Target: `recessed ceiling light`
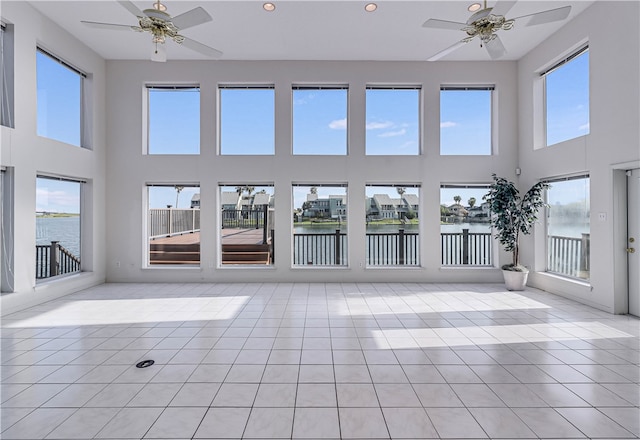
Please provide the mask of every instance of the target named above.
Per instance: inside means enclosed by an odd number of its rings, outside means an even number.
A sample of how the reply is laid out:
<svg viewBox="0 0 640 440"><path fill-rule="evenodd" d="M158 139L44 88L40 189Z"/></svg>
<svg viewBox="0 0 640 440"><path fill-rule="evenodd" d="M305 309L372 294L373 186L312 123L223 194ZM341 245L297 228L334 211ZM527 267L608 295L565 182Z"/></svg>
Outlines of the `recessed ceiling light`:
<svg viewBox="0 0 640 440"><path fill-rule="evenodd" d="M377 8L377 4L373 3L369 3L365 5L364 9L368 12L372 12L376 10Z"/></svg>
<svg viewBox="0 0 640 440"><path fill-rule="evenodd" d="M270 2L268 2L263 4L263 9L266 11L271 12L275 10L276 8L275 4Z"/></svg>
<svg viewBox="0 0 640 440"><path fill-rule="evenodd" d="M481 9L482 5L479 3L473 3L468 7L468 11L471 12L475 12Z"/></svg>

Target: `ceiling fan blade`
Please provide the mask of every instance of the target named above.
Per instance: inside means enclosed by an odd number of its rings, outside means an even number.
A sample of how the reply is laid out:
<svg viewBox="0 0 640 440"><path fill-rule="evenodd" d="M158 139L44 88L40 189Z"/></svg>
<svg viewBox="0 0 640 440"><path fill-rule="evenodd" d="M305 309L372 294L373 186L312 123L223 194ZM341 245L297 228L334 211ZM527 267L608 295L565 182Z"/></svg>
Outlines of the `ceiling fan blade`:
<svg viewBox="0 0 640 440"><path fill-rule="evenodd" d="M506 54L506 50L500 38L496 35L494 39L485 44L486 49L489 54L490 58L494 60L502 57Z"/></svg>
<svg viewBox="0 0 640 440"><path fill-rule="evenodd" d="M198 25L211 21L212 21L212 17L201 7L198 7L179 15L175 17L171 20L174 25L180 30L182 30Z"/></svg>
<svg viewBox="0 0 640 440"><path fill-rule="evenodd" d="M441 29L454 30L460 30L467 26L465 23L454 22L450 21L435 19L429 19L423 23L422 27L429 28Z"/></svg>
<svg viewBox="0 0 640 440"><path fill-rule="evenodd" d="M459 41L453 45L439 52L427 59L427 61L434 61L438 60L443 57L456 50L460 47L467 43L466 42L462 40L460 41Z"/></svg>
<svg viewBox="0 0 640 440"><path fill-rule="evenodd" d="M563 20L567 18L571 10L571 6L566 6L564 7L545 11L533 14L523 16L515 18L517 21L518 25L525 26L531 26L553 22Z"/></svg>
<svg viewBox="0 0 640 440"><path fill-rule="evenodd" d="M184 40L181 44L186 47L190 49L200 53L206 56L214 58L218 58L223 55L223 52L191 39L184 36Z"/></svg>
<svg viewBox="0 0 640 440"><path fill-rule="evenodd" d="M82 21L80 22L89 27L97 29L118 30L122 30L129 31L133 30L131 25L125 25L106 23L86 21Z"/></svg>
<svg viewBox="0 0 640 440"><path fill-rule="evenodd" d="M517 2L518 1L514 1L500 0L502 1L498 1L492 9L491 14L496 15L502 16L506 15Z"/></svg>
<svg viewBox="0 0 640 440"><path fill-rule="evenodd" d="M118 4L119 3L126 9L130 12L137 17L144 17L145 15L141 10L130 1L126 0L118 0Z"/></svg>

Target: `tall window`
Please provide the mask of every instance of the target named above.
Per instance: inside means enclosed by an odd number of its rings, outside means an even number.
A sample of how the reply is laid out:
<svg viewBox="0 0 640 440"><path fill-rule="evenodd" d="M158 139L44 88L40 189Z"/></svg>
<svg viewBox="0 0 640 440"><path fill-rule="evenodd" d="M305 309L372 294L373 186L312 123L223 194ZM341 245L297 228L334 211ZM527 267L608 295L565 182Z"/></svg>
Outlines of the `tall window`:
<svg viewBox="0 0 640 440"><path fill-rule="evenodd" d="M305 184L293 186L293 219L294 223L293 248L293 266L347 266L347 185L335 185Z"/></svg>
<svg viewBox="0 0 640 440"><path fill-rule="evenodd" d="M14 238L13 217L14 201L13 180L11 171L0 166L0 193L1 197L0 204L1 236L0 234L0 292L12 292L14 289Z"/></svg>
<svg viewBox="0 0 640 440"><path fill-rule="evenodd" d="M293 90L293 154L304 155L347 155L347 111L348 89L344 87L309 87L295 86Z"/></svg>
<svg viewBox="0 0 640 440"><path fill-rule="evenodd" d="M37 81L37 135L77 146L82 146L82 100L83 80L87 75L53 55L38 48L36 55Z"/></svg>
<svg viewBox="0 0 640 440"><path fill-rule="evenodd" d="M77 181L55 178L44 176L39 176L36 181L36 279L42 279L81 271L81 195L82 183Z"/></svg>
<svg viewBox="0 0 640 440"><path fill-rule="evenodd" d="M220 198L221 228L220 232L221 254L221 265L226 266L244 265L259 266L266 266L274 263L274 221L275 197L273 185L246 184L220 185Z"/></svg>
<svg viewBox="0 0 640 440"><path fill-rule="evenodd" d="M440 96L440 154L445 155L492 155L492 98L493 86L483 87L470 87L442 86Z"/></svg>
<svg viewBox="0 0 640 440"><path fill-rule="evenodd" d="M441 240L441 265L446 266L492 266L492 241L489 204L482 200L483 196L489 191L489 185L454 185L441 185L440 196Z"/></svg>
<svg viewBox="0 0 640 440"><path fill-rule="evenodd" d="M148 92L148 154L170 154L191 155L200 153L200 90L198 86L164 86L154 85L147 86Z"/></svg>
<svg viewBox="0 0 640 440"><path fill-rule="evenodd" d="M590 130L589 117L589 52L587 46L546 71L542 73L545 83L546 127L546 145L552 145L588 134Z"/></svg>
<svg viewBox="0 0 640 440"><path fill-rule="evenodd" d="M275 110L274 91L273 87L248 87L227 86L219 88L220 130L220 154L227 155L273 155L275 151Z"/></svg>
<svg viewBox="0 0 640 440"><path fill-rule="evenodd" d="M196 185L170 184L148 185L148 265L153 266L176 265L200 265L200 188Z"/></svg>
<svg viewBox="0 0 640 440"><path fill-rule="evenodd" d="M420 262L419 255L419 187L415 185L367 185L366 190L366 257L367 266L419 266Z"/></svg>
<svg viewBox="0 0 640 440"><path fill-rule="evenodd" d="M0 22L0 124L9 127L14 127L14 120L13 116L14 110L14 83L13 52L13 26Z"/></svg>
<svg viewBox="0 0 640 440"><path fill-rule="evenodd" d="M366 91L366 155L418 155L420 151L419 123L420 119L420 88L394 88L368 87Z"/></svg>
<svg viewBox="0 0 640 440"><path fill-rule="evenodd" d="M551 185L547 192L548 213L547 218L547 271L560 275L588 280L590 276L590 180L588 176L579 176L548 181Z"/></svg>

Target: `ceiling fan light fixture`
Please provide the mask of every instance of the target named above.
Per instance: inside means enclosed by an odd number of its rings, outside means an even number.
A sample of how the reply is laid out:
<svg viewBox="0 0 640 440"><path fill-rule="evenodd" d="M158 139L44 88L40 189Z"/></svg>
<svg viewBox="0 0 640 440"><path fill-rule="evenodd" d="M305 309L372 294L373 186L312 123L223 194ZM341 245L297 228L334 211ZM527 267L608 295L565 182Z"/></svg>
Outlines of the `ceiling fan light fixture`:
<svg viewBox="0 0 640 440"><path fill-rule="evenodd" d="M376 11L378 6L377 5L376 3L369 3L365 5L364 9L368 12L372 12Z"/></svg>
<svg viewBox="0 0 640 440"><path fill-rule="evenodd" d="M276 9L276 5L274 3L268 2L263 4L263 9L268 12L271 12L275 10Z"/></svg>
<svg viewBox="0 0 640 440"><path fill-rule="evenodd" d="M479 3L474 3L470 5L469 4L468 11L471 12L475 12L481 9L482 7L483 6Z"/></svg>
<svg viewBox="0 0 640 440"><path fill-rule="evenodd" d="M164 12L167 10L167 7L158 0L153 4L153 8L159 11Z"/></svg>

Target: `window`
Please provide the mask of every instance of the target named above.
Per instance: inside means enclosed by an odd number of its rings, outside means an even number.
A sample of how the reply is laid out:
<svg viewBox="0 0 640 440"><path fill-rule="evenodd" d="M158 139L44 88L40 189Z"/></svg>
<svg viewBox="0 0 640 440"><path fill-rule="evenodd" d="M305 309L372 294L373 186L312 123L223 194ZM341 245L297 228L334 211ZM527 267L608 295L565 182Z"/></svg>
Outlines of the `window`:
<svg viewBox="0 0 640 440"><path fill-rule="evenodd" d="M293 266L347 266L347 187L343 185L336 185L307 184L293 186L293 232Z"/></svg>
<svg viewBox="0 0 640 440"><path fill-rule="evenodd" d="M0 292L13 292L14 288L14 225L13 220L14 198L12 168L0 167L0 192L1 196L0 205L1 234L0 239Z"/></svg>
<svg viewBox="0 0 640 440"><path fill-rule="evenodd" d="M589 280L590 272L590 180L588 176L578 176L548 181L550 187L547 191L547 202L549 206L547 214L547 271L564 276Z"/></svg>
<svg viewBox="0 0 640 440"><path fill-rule="evenodd" d="M226 86L219 89L220 107L220 154L227 155L273 155L275 151L275 110L274 91L273 87L244 87Z"/></svg>
<svg viewBox="0 0 640 440"><path fill-rule="evenodd" d="M86 75L77 69L53 55L38 48L36 55L37 81L37 135L77 146L82 146L83 135L82 130L82 114L83 82Z"/></svg>
<svg viewBox="0 0 640 440"><path fill-rule="evenodd" d="M56 276L79 272L81 268L81 196L82 182L46 176L39 176L36 181L36 279L44 279Z"/></svg>
<svg viewBox="0 0 640 440"><path fill-rule="evenodd" d="M494 87L451 87L441 87L440 100L440 155L492 155L492 94Z"/></svg>
<svg viewBox="0 0 640 440"><path fill-rule="evenodd" d="M542 73L545 85L546 127L546 145L550 146L561 142L589 134L590 129L589 118L589 52L587 46L546 71Z"/></svg>
<svg viewBox="0 0 640 440"><path fill-rule="evenodd" d="M273 185L238 184L220 186L220 198L221 228L220 232L221 254L221 266L227 266L241 265L266 266L274 263L274 209L275 197Z"/></svg>
<svg viewBox="0 0 640 440"><path fill-rule="evenodd" d="M148 185L148 226L149 258L148 265L153 266L176 265L200 265L200 188L196 185L170 184Z"/></svg>
<svg viewBox="0 0 640 440"><path fill-rule="evenodd" d="M347 155L347 101L348 91L346 87L293 87L293 154L304 155Z"/></svg>
<svg viewBox="0 0 640 440"><path fill-rule="evenodd" d="M200 89L196 86L147 86L148 92L148 154L172 154L191 155L200 153Z"/></svg>
<svg viewBox="0 0 640 440"><path fill-rule="evenodd" d="M441 185L440 196L441 238L441 266L492 266L492 240L489 205L481 199L489 191L489 185L474 185L455 184L453 185Z"/></svg>
<svg viewBox="0 0 640 440"><path fill-rule="evenodd" d="M366 155L418 155L420 151L419 123L420 119L420 88L390 88L368 87L366 91Z"/></svg>
<svg viewBox="0 0 640 440"><path fill-rule="evenodd" d="M366 185L366 260L367 266L419 266L419 185Z"/></svg>
<svg viewBox="0 0 640 440"><path fill-rule="evenodd" d="M0 121L1 125L9 127L14 127L14 83L13 52L13 25L11 25L0 22Z"/></svg>

